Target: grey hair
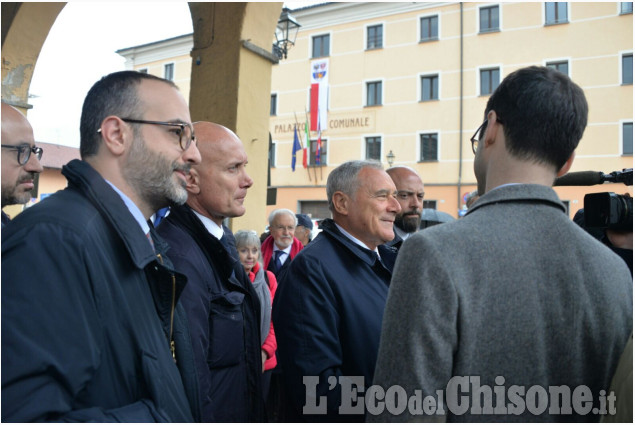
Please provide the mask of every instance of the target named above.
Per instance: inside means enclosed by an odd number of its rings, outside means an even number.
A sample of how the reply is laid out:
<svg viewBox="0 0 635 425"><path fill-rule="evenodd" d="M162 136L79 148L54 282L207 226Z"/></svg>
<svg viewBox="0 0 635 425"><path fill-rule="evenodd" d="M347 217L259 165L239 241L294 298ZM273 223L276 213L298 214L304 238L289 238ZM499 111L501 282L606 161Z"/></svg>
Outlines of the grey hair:
<svg viewBox="0 0 635 425"><path fill-rule="evenodd" d="M254 246L258 248L259 261L262 261L261 246L260 239L256 231L252 230L238 230L234 235L236 243L236 249L238 250L243 247Z"/></svg>
<svg viewBox="0 0 635 425"><path fill-rule="evenodd" d="M378 161L364 160L347 161L336 168L328 175L326 187L329 211L334 212L333 196L335 192L340 191L351 197L355 194L358 189L360 183L358 177L359 172L364 168L369 168L378 169L383 171L383 166Z"/></svg>
<svg viewBox="0 0 635 425"><path fill-rule="evenodd" d="M292 217L293 217L294 221L294 225L297 226L297 218L294 212L288 209L287 209L281 208L283 209L276 209L271 212L268 218L269 225L271 226L274 219L280 214L286 213Z"/></svg>

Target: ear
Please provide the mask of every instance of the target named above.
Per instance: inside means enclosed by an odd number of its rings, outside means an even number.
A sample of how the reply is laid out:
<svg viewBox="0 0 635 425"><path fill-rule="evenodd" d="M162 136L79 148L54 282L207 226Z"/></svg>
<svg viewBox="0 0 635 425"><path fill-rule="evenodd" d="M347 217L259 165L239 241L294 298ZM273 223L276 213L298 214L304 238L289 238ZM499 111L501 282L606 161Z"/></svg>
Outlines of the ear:
<svg viewBox="0 0 635 425"><path fill-rule="evenodd" d="M348 215L348 209L350 208L350 204L351 200L346 194L340 191L336 191L333 195L333 202L334 208L337 213L341 215Z"/></svg>
<svg viewBox="0 0 635 425"><path fill-rule="evenodd" d="M114 156L120 156L124 154L126 150L126 146L125 142L132 130L119 118L115 116L110 116L105 118L101 125L100 130L104 147Z"/></svg>
<svg viewBox="0 0 635 425"><path fill-rule="evenodd" d="M186 179L186 190L190 193L196 195L200 193L200 177L196 169L191 168L189 173Z"/></svg>
<svg viewBox="0 0 635 425"><path fill-rule="evenodd" d="M494 110L490 110L487 115L488 123L483 139L484 146L489 146L495 143L497 134L499 127L500 123L497 119L497 115Z"/></svg>
<svg viewBox="0 0 635 425"><path fill-rule="evenodd" d="M565 163L560 169L557 174L557 177L560 177L567 173L571 167L574 160L575 155L575 151L574 151L569 158Z"/></svg>

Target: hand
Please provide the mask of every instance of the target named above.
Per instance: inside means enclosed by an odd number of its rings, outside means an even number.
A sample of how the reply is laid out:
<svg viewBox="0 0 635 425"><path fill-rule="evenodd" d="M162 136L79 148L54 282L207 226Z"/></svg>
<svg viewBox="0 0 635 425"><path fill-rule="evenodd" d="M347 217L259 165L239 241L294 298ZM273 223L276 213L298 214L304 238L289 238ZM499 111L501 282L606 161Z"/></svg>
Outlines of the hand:
<svg viewBox="0 0 635 425"><path fill-rule="evenodd" d="M263 350L261 350L262 366L262 372L266 371L265 370L265 363L268 357L267 358L267 353Z"/></svg>

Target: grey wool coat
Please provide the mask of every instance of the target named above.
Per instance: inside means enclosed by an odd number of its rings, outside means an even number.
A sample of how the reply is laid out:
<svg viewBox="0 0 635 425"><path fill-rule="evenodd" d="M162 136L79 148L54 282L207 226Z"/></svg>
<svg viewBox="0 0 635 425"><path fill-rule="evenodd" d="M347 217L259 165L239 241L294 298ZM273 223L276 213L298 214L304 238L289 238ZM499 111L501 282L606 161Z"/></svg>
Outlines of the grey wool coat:
<svg viewBox="0 0 635 425"><path fill-rule="evenodd" d="M431 397L425 410L413 402L403 410L398 406L367 414L368 421L437 420L460 421L597 421L601 412L601 390L607 391L620 356L632 330L632 277L624 261L570 220L553 189L539 185L510 185L497 188L483 195L464 218L419 232L404 243L396 262L386 307L374 382L386 390L393 385L401 386L409 398L420 390L420 398ZM551 402L550 386L567 386L571 394L562 396L573 400L570 406Z"/></svg>

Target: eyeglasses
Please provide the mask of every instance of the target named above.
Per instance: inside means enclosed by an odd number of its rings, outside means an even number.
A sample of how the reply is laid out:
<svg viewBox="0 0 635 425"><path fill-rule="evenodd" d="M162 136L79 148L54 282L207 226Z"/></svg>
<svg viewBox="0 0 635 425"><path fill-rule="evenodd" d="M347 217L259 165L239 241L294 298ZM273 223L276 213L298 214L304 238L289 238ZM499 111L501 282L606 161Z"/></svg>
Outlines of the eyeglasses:
<svg viewBox="0 0 635 425"><path fill-rule="evenodd" d="M43 153L43 149L39 147L32 147L28 145L21 145L17 146L13 145L0 145L3 148L8 149L17 150L17 160L20 165L24 165L30 160L31 153L35 154L38 160L40 160Z"/></svg>
<svg viewBox="0 0 635 425"><path fill-rule="evenodd" d="M479 142L482 138L484 132L487 127L488 121L488 119L485 119L485 120L478 128L474 134L470 139L473 153L476 154L476 151L478 147ZM502 123L501 118L500 120L497 116L496 120L497 122Z"/></svg>
<svg viewBox="0 0 635 425"><path fill-rule="evenodd" d="M152 121L142 120L127 118L120 118L124 121L129 123L146 124L167 126L174 127L178 127L175 132L179 138L179 144L183 151L187 150L193 141L195 141L195 137L194 130L192 124L188 123L178 122L168 122Z"/></svg>
<svg viewBox="0 0 635 425"><path fill-rule="evenodd" d="M186 151L192 143L196 141L194 130L192 124L181 122L166 122L142 120L127 118L120 118L124 121L130 123L143 124L160 125L164 126L175 127L174 131L179 139L179 144L183 151ZM96 131L101 134L101 128Z"/></svg>

